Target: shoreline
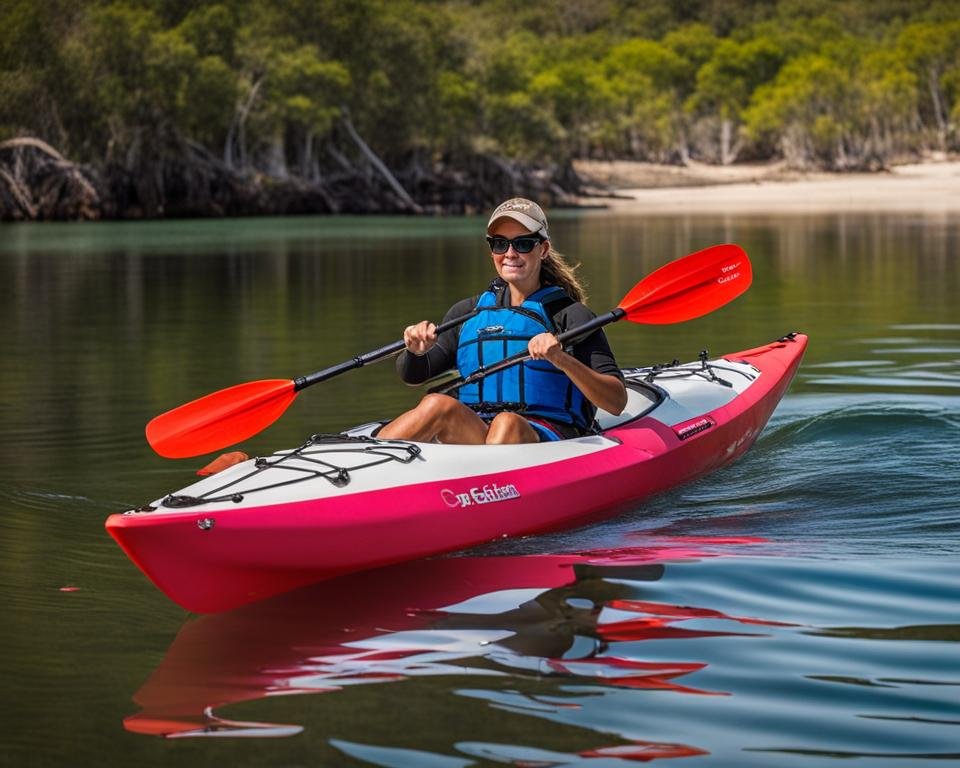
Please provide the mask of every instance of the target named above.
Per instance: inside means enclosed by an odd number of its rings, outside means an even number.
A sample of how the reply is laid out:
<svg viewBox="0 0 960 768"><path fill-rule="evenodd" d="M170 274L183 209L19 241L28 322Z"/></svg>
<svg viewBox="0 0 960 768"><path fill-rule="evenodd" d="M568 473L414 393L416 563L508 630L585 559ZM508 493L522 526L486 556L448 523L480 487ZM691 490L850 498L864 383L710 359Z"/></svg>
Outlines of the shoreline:
<svg viewBox="0 0 960 768"><path fill-rule="evenodd" d="M783 163L718 166L695 163L682 167L620 161L578 161L575 166L590 192L577 200L585 207L604 206L609 212L630 214L659 213L754 213L805 214L865 211L914 212L932 214L960 212L960 160L940 159L894 166L890 170L872 173L800 172L787 169Z"/></svg>

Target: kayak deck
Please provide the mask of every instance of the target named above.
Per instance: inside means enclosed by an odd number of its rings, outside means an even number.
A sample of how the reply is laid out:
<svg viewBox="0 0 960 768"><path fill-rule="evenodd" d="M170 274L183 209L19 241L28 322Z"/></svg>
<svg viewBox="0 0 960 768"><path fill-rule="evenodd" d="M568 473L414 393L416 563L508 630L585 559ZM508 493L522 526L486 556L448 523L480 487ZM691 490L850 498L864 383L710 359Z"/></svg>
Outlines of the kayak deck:
<svg viewBox="0 0 960 768"><path fill-rule="evenodd" d="M597 415L600 434L526 446L443 446L399 440L377 440L375 434L385 422L372 422L335 434L315 434L298 448L248 460L146 506L135 512L173 512L192 508L231 509L251 495L270 491L270 504L335 497L346 492L360 492L439 479L456 479L481 472L509 472L521 466L551 464L616 446L618 442L605 436L612 430L626 426L654 410L660 422L679 423L729 403L755 379L758 372L752 365L723 362L711 364L710 370L715 376L726 375L725 384L703 388L702 364L677 365L659 371L648 368L624 369L629 399L623 412L616 416L600 410ZM669 377L671 393L656 383ZM521 449L526 460L517 460ZM377 466L375 474L364 471Z"/></svg>

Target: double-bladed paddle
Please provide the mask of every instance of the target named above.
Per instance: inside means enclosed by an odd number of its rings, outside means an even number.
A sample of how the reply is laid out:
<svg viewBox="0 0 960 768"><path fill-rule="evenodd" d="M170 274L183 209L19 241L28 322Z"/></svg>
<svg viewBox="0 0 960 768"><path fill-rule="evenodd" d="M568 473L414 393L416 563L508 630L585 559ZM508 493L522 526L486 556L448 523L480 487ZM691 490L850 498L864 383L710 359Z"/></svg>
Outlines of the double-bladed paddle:
<svg viewBox="0 0 960 768"><path fill-rule="evenodd" d="M215 392L161 414L146 424L147 441L157 453L168 458L185 458L220 450L257 434L281 416L302 389L403 351L405 343L401 340L346 361L297 379L273 379L248 382ZM752 277L751 265L745 252L736 244L721 244L693 253L664 265L637 283L613 310L559 336L560 343L567 343L623 318L642 324L669 324L693 319L712 312L737 297L749 287ZM451 388L470 382L520 361L523 355L477 372L463 381L453 382ZM437 334L456 327L469 318L472 313L437 326Z"/></svg>

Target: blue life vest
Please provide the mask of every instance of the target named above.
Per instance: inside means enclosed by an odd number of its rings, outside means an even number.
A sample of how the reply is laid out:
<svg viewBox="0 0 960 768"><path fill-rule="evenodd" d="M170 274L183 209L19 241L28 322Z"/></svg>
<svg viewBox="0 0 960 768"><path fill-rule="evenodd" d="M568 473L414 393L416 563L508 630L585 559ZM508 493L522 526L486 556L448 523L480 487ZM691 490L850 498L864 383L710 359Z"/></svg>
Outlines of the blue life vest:
<svg viewBox="0 0 960 768"><path fill-rule="evenodd" d="M566 375L546 360L527 360L458 389L458 398L478 412L516 411L525 415L541 417L587 430L593 422L593 407L580 391ZM518 307L497 307L497 296L491 289L481 295L476 306L476 314L461 326L457 354L457 367L463 377L512 355L527 350L530 339L544 332L557 333L552 320L544 305L568 297L559 286L546 286L533 293Z"/></svg>

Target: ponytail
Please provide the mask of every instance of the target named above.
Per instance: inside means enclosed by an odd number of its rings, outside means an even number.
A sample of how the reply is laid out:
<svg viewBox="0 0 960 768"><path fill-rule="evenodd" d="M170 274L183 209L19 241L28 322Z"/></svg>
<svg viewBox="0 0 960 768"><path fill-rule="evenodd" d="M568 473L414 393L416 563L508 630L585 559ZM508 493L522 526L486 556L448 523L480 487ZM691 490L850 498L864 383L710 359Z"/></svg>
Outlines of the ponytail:
<svg viewBox="0 0 960 768"><path fill-rule="evenodd" d="M575 301L586 304L587 297L585 289L576 276L576 270L580 268L580 264L570 265L562 254L551 247L541 264L541 283L545 285L556 285L560 287Z"/></svg>

